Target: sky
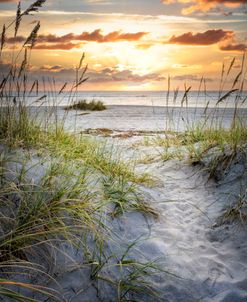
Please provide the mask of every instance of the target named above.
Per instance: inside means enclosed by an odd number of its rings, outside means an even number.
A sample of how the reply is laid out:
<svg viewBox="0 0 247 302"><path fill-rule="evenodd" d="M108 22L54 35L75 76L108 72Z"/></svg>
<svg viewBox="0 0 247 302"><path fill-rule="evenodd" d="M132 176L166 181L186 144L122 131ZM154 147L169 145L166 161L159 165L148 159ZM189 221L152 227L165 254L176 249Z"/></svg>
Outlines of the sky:
<svg viewBox="0 0 247 302"><path fill-rule="evenodd" d="M233 73L237 74L241 65L241 60L243 53L247 48L247 0L69 0L46 0L39 12L24 17L15 39L14 36L14 26L8 28L6 42L0 68L4 71L11 62L12 53L19 49L39 20L41 25L36 42L31 52L29 69L33 77L39 79L43 77L55 79L58 86L65 82L71 82L75 77L75 69L78 65L83 52L85 52L84 66L89 65L86 74L88 79L83 85L82 90L115 90L123 91L166 90L170 78L172 88L191 85L194 90L199 88L201 77L204 77L208 89L218 89L222 64L228 64L235 56L236 60L233 67ZM15 17L18 2L13 0L0 0L0 26L8 25ZM23 12L33 1L24 0L20 3Z"/></svg>

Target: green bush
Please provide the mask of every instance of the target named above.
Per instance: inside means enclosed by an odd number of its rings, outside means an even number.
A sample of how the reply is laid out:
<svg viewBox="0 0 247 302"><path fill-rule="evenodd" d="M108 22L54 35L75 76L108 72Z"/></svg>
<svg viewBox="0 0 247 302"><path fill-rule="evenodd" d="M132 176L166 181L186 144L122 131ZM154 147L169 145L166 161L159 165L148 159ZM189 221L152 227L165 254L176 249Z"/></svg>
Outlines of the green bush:
<svg viewBox="0 0 247 302"><path fill-rule="evenodd" d="M87 102L86 100L83 100L79 101L66 107L65 106L65 110L84 110L97 111L101 111L106 110L106 107L103 102L99 101L91 100L93 101Z"/></svg>

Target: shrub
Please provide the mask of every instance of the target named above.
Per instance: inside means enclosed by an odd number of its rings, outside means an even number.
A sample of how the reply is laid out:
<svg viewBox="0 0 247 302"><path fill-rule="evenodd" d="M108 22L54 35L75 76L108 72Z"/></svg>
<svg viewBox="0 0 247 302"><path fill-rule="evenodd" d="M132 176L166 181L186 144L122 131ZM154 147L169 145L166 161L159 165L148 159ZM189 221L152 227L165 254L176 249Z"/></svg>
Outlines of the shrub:
<svg viewBox="0 0 247 302"><path fill-rule="evenodd" d="M91 100L93 101L87 102L87 100L82 100L80 101L79 101L66 107L65 106L65 110L84 110L97 111L101 111L106 110L106 107L103 102L99 101Z"/></svg>

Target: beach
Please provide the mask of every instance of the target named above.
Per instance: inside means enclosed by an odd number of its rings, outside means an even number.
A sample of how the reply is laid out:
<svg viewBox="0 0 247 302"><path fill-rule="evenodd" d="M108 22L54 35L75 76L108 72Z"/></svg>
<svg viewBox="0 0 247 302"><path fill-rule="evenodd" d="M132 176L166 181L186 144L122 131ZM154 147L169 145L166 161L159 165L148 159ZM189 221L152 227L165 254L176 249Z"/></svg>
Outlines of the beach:
<svg viewBox="0 0 247 302"><path fill-rule="evenodd" d="M246 196L247 174L246 145L240 145L236 154L228 163L226 169L221 166L222 151L211 145L203 151L199 149L203 141L193 142L193 152L200 151L200 159L192 156L190 145L179 144L175 141L194 125L198 125L208 116L212 115L216 126L218 121L227 128L231 126L234 109L209 109L206 115L204 109L196 108L172 108L143 106L122 106L108 106L106 110L97 112L66 110L62 107L41 107L37 116L37 108L32 107L28 109L31 117L35 116L37 120L45 121L48 115L51 119L49 124L62 122L67 132L85 137L98 148L98 142L103 145L102 153L98 154L99 159L111 150L111 161L121 158L127 163L135 163L135 173L141 176L149 175L151 181L138 181L132 189L131 181L124 182L124 203L135 202L145 202L146 210L121 210L121 214L115 217L110 214L115 209L109 204L102 209L100 221L110 231L104 244L104 255L100 256L90 236L87 240L88 249L95 249L95 262L104 261L99 270L99 278L96 282L88 265L81 263L86 263L85 250L66 243L59 244L59 248L55 253L55 262L52 275L56 277L56 283L49 281L46 285L59 291L64 298L70 301L93 301L116 302L116 290L106 279L125 278L130 266L137 264L136 279L131 281L137 288L140 281L148 283L139 291L124 295L146 301L187 301L243 301L247 300L246 274L247 266L246 225L234 220L223 219L226 209L234 205L239 196ZM29 151L24 148L11 152L6 169L12 171L8 177L14 177L25 167L25 178L38 186L49 171L54 155L47 156L36 148ZM87 181L87 190L93 190L100 202L102 177L97 173L98 165L93 167L94 171ZM210 164L219 154L219 166L213 171L214 175L210 175ZM80 173L73 160L65 159L74 175ZM105 177L114 184L122 179L121 172L119 176L103 177L103 185ZM238 117L245 121L246 110L238 111ZM148 296L145 292L149 286L157 294ZM119 258L127 267L126 271L118 267ZM152 271L145 276L143 266ZM42 296L33 293L32 297L43 300ZM58 172L57 178L61 178L64 172ZM28 281L20 275L19 281ZM150 215L147 211L154 211L155 215ZM228 155L226 147L223 157ZM119 197L112 196L112 201Z"/></svg>
<svg viewBox="0 0 247 302"><path fill-rule="evenodd" d="M22 1L0 0L0 25L2 29L0 38L0 301L9 302L247 302L247 102L246 79L247 72L246 49L246 0L156 0L107 1L103 0L48 1L44 0Z"/></svg>
<svg viewBox="0 0 247 302"><path fill-rule="evenodd" d="M103 128L112 130L123 131L150 131L157 132L167 130L180 132L188 129L194 124L202 123L217 125L222 124L222 127L230 127L234 113L234 108L208 108L205 112L205 108L183 107L147 106L139 105L108 105L107 110L91 112L90 111L72 110L66 111L64 106L49 107L45 106L39 107L30 107L30 111L34 114L38 111L38 118L43 119L43 115L51 113L53 116L56 111L58 119L65 122L65 128L69 131L80 130L84 131L88 129L99 129ZM247 110L245 107L237 109L237 114L240 119L246 120L247 114Z"/></svg>

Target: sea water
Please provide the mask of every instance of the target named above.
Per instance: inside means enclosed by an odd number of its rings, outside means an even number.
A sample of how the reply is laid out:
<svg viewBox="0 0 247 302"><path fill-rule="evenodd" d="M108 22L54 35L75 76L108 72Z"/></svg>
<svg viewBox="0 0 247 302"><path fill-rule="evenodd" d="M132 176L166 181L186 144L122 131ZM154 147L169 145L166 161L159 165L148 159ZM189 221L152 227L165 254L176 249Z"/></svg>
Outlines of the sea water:
<svg viewBox="0 0 247 302"><path fill-rule="evenodd" d="M206 93L197 91L192 91L187 94L187 97L183 91L178 92L177 97L174 97L174 92L158 91L81 91L72 94L69 92L64 92L60 94L53 92L40 92L37 94L32 93L25 95L25 101L28 105L57 105L64 106L82 100L92 101L93 100L102 102L107 105L125 105L156 106L167 107L165 106L174 107L196 107L203 108L207 107L211 108L216 106L217 102L228 92L224 92L220 93L215 91L210 91ZM228 97L219 102L218 106L222 108L223 107L234 108L237 101L238 107L247 108L247 92L243 92L239 98L235 92ZM18 99L24 100L22 96Z"/></svg>

